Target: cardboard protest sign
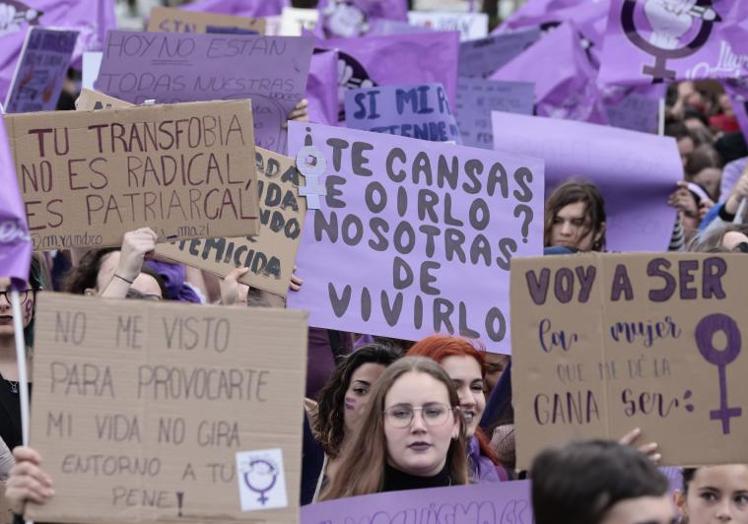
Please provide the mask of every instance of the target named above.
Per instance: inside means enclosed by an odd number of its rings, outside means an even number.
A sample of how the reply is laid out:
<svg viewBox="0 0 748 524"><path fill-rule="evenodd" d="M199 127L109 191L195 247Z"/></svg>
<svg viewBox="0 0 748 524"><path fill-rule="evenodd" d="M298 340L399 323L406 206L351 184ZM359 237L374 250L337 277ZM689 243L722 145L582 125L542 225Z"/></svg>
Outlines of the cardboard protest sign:
<svg viewBox="0 0 748 524"><path fill-rule="evenodd" d="M75 47L79 31L59 30L36 27L29 30L6 98L5 109L6 113L14 113L55 110L62 87Z"/></svg>
<svg viewBox="0 0 748 524"><path fill-rule="evenodd" d="M15 160L16 173L25 204L31 236L36 250L119 245L124 232L147 225L157 232L160 241L254 234L258 233L259 219L251 108L248 100L238 100L91 111L41 113L9 115L4 118Z"/></svg>
<svg viewBox="0 0 748 524"><path fill-rule="evenodd" d="M666 251L671 237L675 216L674 210L666 205L667 198L684 174L675 139L611 127L558 119L494 112L492 118L495 149L544 158L546 165L546 194L550 194L555 187L570 177L580 177L596 184L601 191L605 201L607 249L613 251Z"/></svg>
<svg viewBox="0 0 748 524"><path fill-rule="evenodd" d="M300 176L292 159L257 147L256 154L260 209L259 235L231 238L219 238L186 240L170 244L159 244L156 248L156 255L208 271L223 277L236 267L247 267L251 269L239 280L247 285L282 296L287 293L301 236L306 210L306 200L298 195L299 180Z"/></svg>
<svg viewBox="0 0 748 524"><path fill-rule="evenodd" d="M463 145L474 147L493 148L493 136L491 128L491 111L501 111L529 115L533 114L534 94L534 85L526 82L503 82L486 80L479 78L468 78L460 77L458 81L457 106L455 111Z"/></svg>
<svg viewBox="0 0 748 524"><path fill-rule="evenodd" d="M469 13L438 11L410 11L408 14L408 23L415 25L425 27L436 30L447 31L459 31L461 41L466 41L484 38L488 35L488 15L484 13L473 12Z"/></svg>
<svg viewBox="0 0 748 524"><path fill-rule="evenodd" d="M637 3L633 0L611 0L608 21L601 58L600 82L607 84L645 84L709 78L736 78L748 75L748 4L737 0L718 0L711 2L652 0Z"/></svg>
<svg viewBox="0 0 748 524"><path fill-rule="evenodd" d="M289 295L289 306L309 310L311 326L416 340L435 332L449 332L483 340L491 352L509 353L507 277L510 259L516 255L540 252L542 243L543 162L538 159L376 133L313 124L305 125L293 122L289 124L289 146L307 183L299 192L306 195L308 211L297 262L298 272L306 280L300 292Z"/></svg>
<svg viewBox="0 0 748 524"><path fill-rule="evenodd" d="M75 102L76 110L81 111L88 111L104 109L111 109L133 107L135 105L90 89L83 88L79 96Z"/></svg>
<svg viewBox="0 0 748 524"><path fill-rule="evenodd" d="M537 41L542 36L539 27L530 29L491 36L485 38L460 43L458 73L460 77L479 77L486 78Z"/></svg>
<svg viewBox="0 0 748 524"><path fill-rule="evenodd" d="M529 524L533 522L531 498L529 481L502 482L500 486L488 483L449 487L381 493L306 505L301 508L301 521L305 524L333 524L366 523L388 524L417 522L442 523Z"/></svg>
<svg viewBox="0 0 748 524"><path fill-rule="evenodd" d="M748 458L744 443L748 435L748 390L737 385L748 368L748 357L741 352L741 331L746 324L744 283L748 277L742 254L659 254L588 255L518 259L512 260L512 308L513 372L523 379L513 382L513 391L518 467L527 467L537 452L547 445L558 445L572 438L599 437L617 439L636 427L642 428L644 442L657 442L665 465L703 465L725 463L744 463Z"/></svg>
<svg viewBox="0 0 748 524"><path fill-rule="evenodd" d="M13 524L13 514L4 495L5 493L5 487L6 487L4 482L0 482L0 524Z"/></svg>
<svg viewBox="0 0 748 524"><path fill-rule="evenodd" d="M127 300L110 300L43 292L37 300L33 407L30 444L44 456L45 469L55 480L56 497L43 506L27 505L27 517L46 522L107 522L248 521L263 523L297 523L301 457L301 422L306 363L307 329L304 311L234 308Z"/></svg>
<svg viewBox="0 0 748 524"><path fill-rule="evenodd" d="M444 89L440 84L432 84L385 86L348 90L345 95L345 104L346 126L350 128L397 135L439 142L451 141L462 144L459 130Z"/></svg>
<svg viewBox="0 0 748 524"><path fill-rule="evenodd" d="M227 35L112 31L108 33L102 65L95 86L97 90L129 102L138 103L151 99L164 103L205 100L252 98L256 144L261 147L284 153L286 133L282 127L291 111L304 95L314 39L241 35Z"/></svg>
<svg viewBox="0 0 748 524"><path fill-rule="evenodd" d="M222 29L236 29L263 35L265 31L265 21L260 18L253 18L201 12L194 12L181 9L156 6L151 10L146 31L154 32L201 33L220 33Z"/></svg>
<svg viewBox="0 0 748 524"><path fill-rule="evenodd" d="M657 133L659 122L660 100L655 98L635 93L631 93L616 103L610 104L605 104L605 109L609 124L616 127L648 133Z"/></svg>

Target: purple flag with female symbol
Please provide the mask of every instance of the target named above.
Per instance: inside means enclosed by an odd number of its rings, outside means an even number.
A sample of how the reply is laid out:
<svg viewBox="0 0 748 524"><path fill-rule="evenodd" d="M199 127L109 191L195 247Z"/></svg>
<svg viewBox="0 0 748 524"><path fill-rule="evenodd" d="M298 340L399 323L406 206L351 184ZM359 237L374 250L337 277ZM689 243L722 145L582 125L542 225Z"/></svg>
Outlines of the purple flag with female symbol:
<svg viewBox="0 0 748 524"><path fill-rule="evenodd" d="M448 332L482 340L491 352L509 353L509 270L511 257L539 254L542 248L543 160L526 156L337 127L289 122L289 150L306 182L298 191L306 197L308 211L297 258L298 272L306 281L300 292L289 294L289 307L309 310L312 326L416 340L435 332Z"/></svg>
<svg viewBox="0 0 748 524"><path fill-rule="evenodd" d="M116 25L113 0L0 0L0 100L4 100L7 95L16 65L29 28L35 26L77 30L79 34L72 60L76 63L85 51L93 51L101 49L108 29L113 29Z"/></svg>
<svg viewBox="0 0 748 524"><path fill-rule="evenodd" d="M675 140L671 138L600 125L507 113L493 112L492 117L495 149L543 158L546 163L546 193L550 194L555 187L570 177L580 177L596 184L605 198L607 247L609 251L666 251L673 229L675 211L666 205L667 199L683 176L683 169Z"/></svg>
<svg viewBox="0 0 748 524"><path fill-rule="evenodd" d="M736 78L748 75L748 2L738 0L612 0L604 43L599 82L603 84L646 84L709 78Z"/></svg>
<svg viewBox="0 0 748 524"><path fill-rule="evenodd" d="M250 17L259 17L280 15L284 7L290 6L291 2L288 0L199 0L182 6L180 8L191 11L207 12L221 14Z"/></svg>
<svg viewBox="0 0 748 524"><path fill-rule="evenodd" d="M490 80L522 82L529 82L535 84L536 113L541 116L601 123L608 123L602 103L602 98L595 81L597 72L588 59L580 43L577 32L572 23L567 22L557 28L493 74Z"/></svg>
<svg viewBox="0 0 748 524"><path fill-rule="evenodd" d="M15 287L22 287L22 283L27 281L28 277L32 250L32 245L28 229L24 205L18 186L14 162L10 150L7 133L4 124L0 124L0 188L0 246L0 277L10 277Z"/></svg>
<svg viewBox="0 0 748 524"><path fill-rule="evenodd" d="M443 85L450 103L454 107L456 96L457 67L459 48L459 34L455 32L425 32L421 33L387 36L370 36L355 38L342 38L330 39L323 42L324 47L338 50L338 98L340 110L340 120L344 120L343 107L346 90L381 85L426 83L437 82Z"/></svg>

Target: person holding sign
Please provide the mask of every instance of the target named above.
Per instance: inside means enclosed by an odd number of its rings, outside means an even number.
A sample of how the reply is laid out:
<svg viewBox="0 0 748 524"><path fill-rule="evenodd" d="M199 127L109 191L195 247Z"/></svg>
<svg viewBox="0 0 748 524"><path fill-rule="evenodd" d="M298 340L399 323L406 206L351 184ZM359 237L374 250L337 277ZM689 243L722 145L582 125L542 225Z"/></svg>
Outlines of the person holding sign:
<svg viewBox="0 0 748 524"><path fill-rule="evenodd" d="M532 479L532 502L535 524L672 524L674 520L674 508L668 494L668 480L645 455L630 447L609 441L593 440L572 443L558 449L546 449L534 459L530 475Z"/></svg>
<svg viewBox="0 0 748 524"><path fill-rule="evenodd" d="M459 411L460 401L452 382L443 369L432 360L421 357L404 357L393 364L381 375L362 416L363 422L355 438L343 452L339 469L328 488L323 492L321 500L329 500L375 493L466 484L468 479L465 449L465 423Z"/></svg>
<svg viewBox="0 0 748 524"><path fill-rule="evenodd" d="M748 524L748 465L740 464L733 464L694 468L687 468L683 470L683 491L675 493L675 501L683 516L681 520L681 524L713 524L729 522L736 524Z"/></svg>
<svg viewBox="0 0 748 524"><path fill-rule="evenodd" d="M561 248L574 252L605 251L606 216L604 200L598 188L593 184L585 181L569 180L556 188L546 201L545 214L544 244L546 248Z"/></svg>
<svg viewBox="0 0 748 524"><path fill-rule="evenodd" d="M505 469L501 466L488 438L479 425L486 407L485 388L486 363L483 354L479 351L465 338L445 335L433 335L418 342L408 352L408 356L419 356L431 358L441 365L456 387L460 401L460 408L466 424L468 443L468 465L471 483L508 481L509 476Z"/></svg>
<svg viewBox="0 0 748 524"><path fill-rule="evenodd" d="M374 343L363 346L345 358L338 366L333 376L320 392L318 403L312 411L311 416L314 421L314 432L325 454L322 469L318 474L314 499L318 498L320 492L334 475L340 464L341 453L345 446L349 445L362 421L361 417L372 389L386 368L399 358L399 354L386 346Z"/></svg>

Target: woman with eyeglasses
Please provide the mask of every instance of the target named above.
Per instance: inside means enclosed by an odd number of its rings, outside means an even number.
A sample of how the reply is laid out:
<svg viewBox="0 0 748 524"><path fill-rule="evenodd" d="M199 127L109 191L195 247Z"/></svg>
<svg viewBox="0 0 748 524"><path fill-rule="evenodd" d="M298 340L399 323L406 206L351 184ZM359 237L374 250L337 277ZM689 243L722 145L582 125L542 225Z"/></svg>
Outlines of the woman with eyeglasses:
<svg viewBox="0 0 748 524"><path fill-rule="evenodd" d="M485 384L486 365L483 353L475 348L471 342L464 338L446 335L432 335L416 343L408 352L407 356L419 356L433 359L441 366L453 382L459 397L461 413L465 420L468 443L467 453L470 481L474 483L485 482L497 482L509 479L509 474L500 464L488 438L479 425L486 407Z"/></svg>
<svg viewBox="0 0 748 524"><path fill-rule="evenodd" d="M465 428L459 406L459 398L450 378L434 360L421 357L405 357L390 365L379 379L362 416L362 423L354 439L343 450L340 466L329 486L322 494L322 501L373 493L466 484L468 478L465 448Z"/></svg>
<svg viewBox="0 0 748 524"><path fill-rule="evenodd" d="M10 301L9 279L0 279L0 438L4 444L0 453L0 480L7 476L8 470L13 463L8 451L22 444L20 402L17 363L12 312ZM32 367L31 348L33 341L33 323L35 307L35 294L42 286L42 265L40 259L33 257L27 287L19 292L23 317L24 337L27 347L27 367L31 376Z"/></svg>

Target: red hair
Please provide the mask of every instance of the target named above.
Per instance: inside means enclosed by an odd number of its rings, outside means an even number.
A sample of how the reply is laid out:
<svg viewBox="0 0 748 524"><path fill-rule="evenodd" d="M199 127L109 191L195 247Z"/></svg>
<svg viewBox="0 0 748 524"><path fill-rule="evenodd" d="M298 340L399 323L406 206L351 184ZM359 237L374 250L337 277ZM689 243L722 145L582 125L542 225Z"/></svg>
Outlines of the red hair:
<svg viewBox="0 0 748 524"><path fill-rule="evenodd" d="M485 381L486 369L486 364L484 356L485 351L483 347L478 348L469 340L462 337L447 335L431 335L420 340L408 350L407 356L418 356L430 358L440 364L448 357L472 357L480 366L482 377ZM479 444L481 454L491 460L494 465L502 465L491 445L490 440L481 427L477 427L475 434Z"/></svg>

